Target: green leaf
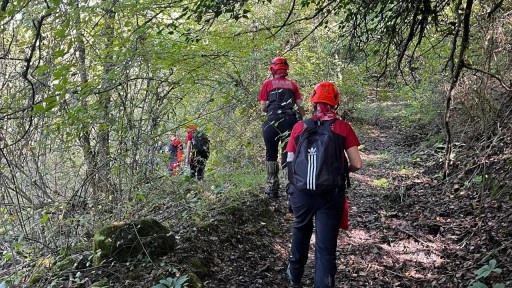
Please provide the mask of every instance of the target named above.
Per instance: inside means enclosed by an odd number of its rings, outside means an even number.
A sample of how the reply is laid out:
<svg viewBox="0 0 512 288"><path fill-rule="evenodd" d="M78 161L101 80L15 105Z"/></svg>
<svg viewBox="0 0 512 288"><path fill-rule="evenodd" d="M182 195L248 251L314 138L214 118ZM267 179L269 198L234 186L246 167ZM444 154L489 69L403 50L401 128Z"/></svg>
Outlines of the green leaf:
<svg viewBox="0 0 512 288"><path fill-rule="evenodd" d="M388 180L384 178L379 178L381 179L375 180L373 181L374 185L375 185L382 188L386 188L390 185L389 184Z"/></svg>
<svg viewBox="0 0 512 288"><path fill-rule="evenodd" d="M66 30L64 29L59 29L55 31L55 36L60 39L62 39L66 37Z"/></svg>
<svg viewBox="0 0 512 288"><path fill-rule="evenodd" d="M474 278L477 279L484 278L488 276L492 271L492 270L489 265L484 265L484 266L477 270L475 273L477 276Z"/></svg>
<svg viewBox="0 0 512 288"><path fill-rule="evenodd" d="M478 281L477 281L473 283L467 288L488 288L488 286Z"/></svg>
<svg viewBox="0 0 512 288"><path fill-rule="evenodd" d="M504 288L506 287L505 284L501 283L495 283L497 284L493 284L492 287L493 288Z"/></svg>
<svg viewBox="0 0 512 288"><path fill-rule="evenodd" d="M186 282L187 282L188 278L188 275L183 275L185 276L182 276L176 280L176 284L180 286Z"/></svg>
<svg viewBox="0 0 512 288"><path fill-rule="evenodd" d="M44 224L48 222L49 218L48 214L47 214L44 212L41 219L38 221L42 224Z"/></svg>
<svg viewBox="0 0 512 288"><path fill-rule="evenodd" d="M49 103L46 105L44 110L43 111L43 112L47 112L51 110L55 107L56 107L58 103L55 101L50 103Z"/></svg>
<svg viewBox="0 0 512 288"><path fill-rule="evenodd" d="M41 104L37 104L33 106L33 109L34 113L39 113L43 111L44 111L44 106Z"/></svg>
<svg viewBox="0 0 512 288"><path fill-rule="evenodd" d="M491 259L489 262L489 266L491 270L495 268L497 263L498 262L494 259Z"/></svg>
<svg viewBox="0 0 512 288"><path fill-rule="evenodd" d="M476 176L473 180L474 183L478 184L482 184L483 180L483 176L479 175L481 176Z"/></svg>
<svg viewBox="0 0 512 288"><path fill-rule="evenodd" d="M162 284L166 286L164 287L172 287L173 283L168 280L174 281L173 280L172 278L166 278L168 279L163 279L158 282Z"/></svg>

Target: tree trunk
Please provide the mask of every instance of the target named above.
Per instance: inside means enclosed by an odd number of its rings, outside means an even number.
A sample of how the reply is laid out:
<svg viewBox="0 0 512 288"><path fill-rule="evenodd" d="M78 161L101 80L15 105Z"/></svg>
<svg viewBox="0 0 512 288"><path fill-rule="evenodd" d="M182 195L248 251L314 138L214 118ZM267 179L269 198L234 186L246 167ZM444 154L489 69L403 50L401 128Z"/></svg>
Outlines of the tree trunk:
<svg viewBox="0 0 512 288"><path fill-rule="evenodd" d="M105 21L103 35L106 41L104 49L105 53L103 71L103 78L101 84L101 93L99 96L99 104L101 117L99 124L97 138L97 148L96 152L97 158L97 189L99 193L105 195L110 201L114 201L114 190L110 166L110 148L109 144L110 138L110 112L111 96L108 88L111 86L111 74L114 70L114 59L112 50L114 34L114 25L115 13L111 7L111 2L107 0L108 1L104 1L105 7Z"/></svg>
<svg viewBox="0 0 512 288"><path fill-rule="evenodd" d="M95 168L97 161L95 158L95 154L91 145L90 121L83 123L79 129L79 140L81 148L86 165L86 174L83 187L82 195L84 198L88 198L88 193L89 187L94 190L96 186L96 180ZM74 4L77 11L77 17L75 22L75 43L75 47L78 58L78 67L81 85L82 88L86 87L89 81L89 77L87 72L86 59L86 51L81 26L80 0L74 0ZM88 110L87 95L82 94L80 90L80 102L82 106L86 111ZM87 185L87 183L91 183L93 185Z"/></svg>

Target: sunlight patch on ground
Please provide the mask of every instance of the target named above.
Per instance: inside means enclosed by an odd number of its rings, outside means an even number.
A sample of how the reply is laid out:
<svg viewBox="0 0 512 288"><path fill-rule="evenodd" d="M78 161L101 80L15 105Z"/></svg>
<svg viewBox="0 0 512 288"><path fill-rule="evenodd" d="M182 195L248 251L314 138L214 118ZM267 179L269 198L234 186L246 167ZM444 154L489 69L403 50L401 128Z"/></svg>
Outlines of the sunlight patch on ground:
<svg viewBox="0 0 512 288"><path fill-rule="evenodd" d="M369 129L371 130L367 130L368 136L375 139L375 138L378 139L382 140L387 138L386 135L387 134L382 133L380 130L376 129Z"/></svg>
<svg viewBox="0 0 512 288"><path fill-rule="evenodd" d="M360 229L350 229L347 234L349 234L347 236L343 236L350 244L357 245L365 244L366 245L370 244L375 243L378 241L378 237L375 237L375 233L369 233L364 230ZM340 244L340 241L338 241L338 244Z"/></svg>
<svg viewBox="0 0 512 288"><path fill-rule="evenodd" d="M385 273L390 274L401 277L407 278L418 279L422 279L427 280L432 279L432 274L427 270L421 269L423 268L417 269L417 267L411 267L404 273L398 273L379 265L371 264L367 270L385 271ZM403 286L399 286L397 287L401 287ZM378 273L373 272L376 274Z"/></svg>
<svg viewBox="0 0 512 288"><path fill-rule="evenodd" d="M351 179L356 179L358 183L363 183L372 187L374 187L375 186L374 181L374 179L365 175L353 173L349 175Z"/></svg>
<svg viewBox="0 0 512 288"><path fill-rule="evenodd" d="M366 163L370 161L377 162L386 161L384 160L389 160L390 156L389 154L369 154L364 152L360 152L361 158Z"/></svg>
<svg viewBox="0 0 512 288"><path fill-rule="evenodd" d="M410 239L405 239L394 242L388 245L386 244L377 245L394 256L392 257L405 262L409 262L411 261L425 264L426 265L431 265L438 266L444 262L436 253L432 251L431 245L426 246L414 240ZM437 246L436 245L432 243L433 246Z"/></svg>
<svg viewBox="0 0 512 288"><path fill-rule="evenodd" d="M278 253L280 257L286 260L289 254L289 245L292 243L275 242L277 243L274 243L273 251L276 251L277 255Z"/></svg>

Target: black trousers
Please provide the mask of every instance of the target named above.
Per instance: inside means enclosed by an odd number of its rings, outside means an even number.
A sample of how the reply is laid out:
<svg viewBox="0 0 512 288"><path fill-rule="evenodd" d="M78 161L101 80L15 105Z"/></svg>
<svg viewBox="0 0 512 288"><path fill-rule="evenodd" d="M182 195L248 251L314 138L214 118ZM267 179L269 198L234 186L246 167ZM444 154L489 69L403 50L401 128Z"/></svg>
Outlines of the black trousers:
<svg viewBox="0 0 512 288"><path fill-rule="evenodd" d="M285 151L291 131L293 127L298 121L298 120L295 114L290 114L288 115L284 115L281 117L270 118L265 121L262 125L262 133L266 149L266 153L265 158L266 161L277 161L278 157L279 151L281 152L281 166L284 167L286 163L287 156Z"/></svg>
<svg viewBox="0 0 512 288"><path fill-rule="evenodd" d="M207 161L209 157L209 151L192 151L192 154L190 162L191 177L200 180L204 179L205 168Z"/></svg>
<svg viewBox="0 0 512 288"><path fill-rule="evenodd" d="M290 202L293 212L295 220L292 233L291 255L289 259L289 272L293 282L298 284L301 281L308 258L310 243L313 232L315 233L315 255L314 288L335 288L334 280L337 271L336 262L336 255L337 241L341 217L343 212L344 195L344 191L340 191L318 195L297 191L293 187L289 190L290 198Z"/></svg>

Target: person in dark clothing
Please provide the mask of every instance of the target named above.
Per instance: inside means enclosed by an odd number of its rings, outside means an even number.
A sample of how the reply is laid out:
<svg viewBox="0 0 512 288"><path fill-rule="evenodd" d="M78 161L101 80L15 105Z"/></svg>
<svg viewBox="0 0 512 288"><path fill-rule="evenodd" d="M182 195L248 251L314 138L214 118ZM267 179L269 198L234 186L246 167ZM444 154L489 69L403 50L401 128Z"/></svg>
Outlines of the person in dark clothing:
<svg viewBox="0 0 512 288"><path fill-rule="evenodd" d="M291 185L288 190L291 206L295 219L292 231L291 253L287 272L292 288L301 287L301 282L304 272L304 268L308 259L308 253L313 232L315 229L315 263L314 288L335 288L336 260L336 249L340 223L343 211L345 192L345 183L341 184L334 189L312 193L306 189L299 188L298 181L293 180L293 171L289 171ZM337 141L341 138L344 147L334 146L340 149L340 159L350 172L355 172L363 166L358 149L360 143L350 124L338 118L335 110L339 104L339 94L335 85L330 82L322 82L315 87L310 99L314 107L314 114L311 119L319 123L329 120L332 136L331 141ZM288 151L287 159L290 168L297 153L300 139L305 139L299 137L305 130L304 120L294 125L286 150ZM346 162L345 153L348 158L348 163ZM316 166L316 157L313 161ZM319 151L311 151L312 154ZM339 171L344 174L347 171Z"/></svg>
<svg viewBox="0 0 512 288"><path fill-rule="evenodd" d="M287 78L289 66L285 57L276 57L271 63L270 68L273 78L264 81L258 97L260 104L261 111L266 113L267 119L262 125L262 132L266 150L265 159L265 165L267 174L265 192L268 197L274 199L278 198L279 182L279 174L280 166L286 173L286 154L285 149L289 134L294 124L299 120L295 108L296 106L301 119L305 113L302 104L302 100L298 85L294 81ZM279 146L281 143L281 166L278 162Z"/></svg>
<svg viewBox="0 0 512 288"><path fill-rule="evenodd" d="M199 131L195 125L189 125L187 132L186 161L190 165L191 177L200 180L204 180L205 167L210 154L210 143L208 138L204 131Z"/></svg>

